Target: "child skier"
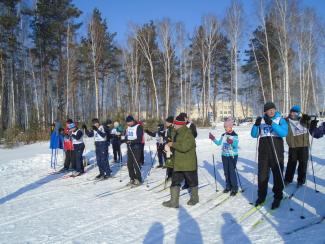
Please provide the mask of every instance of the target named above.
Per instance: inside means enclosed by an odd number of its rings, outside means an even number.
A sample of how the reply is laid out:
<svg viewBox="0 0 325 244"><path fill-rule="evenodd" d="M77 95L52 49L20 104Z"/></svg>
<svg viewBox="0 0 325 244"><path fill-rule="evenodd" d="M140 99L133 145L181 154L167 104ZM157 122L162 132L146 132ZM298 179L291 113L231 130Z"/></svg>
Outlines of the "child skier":
<svg viewBox="0 0 325 244"><path fill-rule="evenodd" d="M229 117L224 123L225 133L222 134L218 141L210 132L209 137L217 146L222 145L222 159L224 171L226 182L226 189L222 192L226 193L231 192L230 195L235 196L238 191L238 187L236 173L236 165L238 157L238 136L233 129L233 120Z"/></svg>
<svg viewBox="0 0 325 244"><path fill-rule="evenodd" d="M111 131L111 140L113 149L114 161L115 163L120 162L118 163L122 162L121 147L121 136L124 130L122 126L118 123L120 122L115 121L114 123L114 127Z"/></svg>
<svg viewBox="0 0 325 244"><path fill-rule="evenodd" d="M92 121L93 124L92 129L94 130L88 130L85 124L83 127L88 137L94 137L95 142L96 154L96 159L99 170L99 174L94 178L99 179L103 178L104 180L109 178L111 174L111 172L108 160L108 143L106 137L107 137L107 133L106 133L103 125L100 125L99 120L95 117Z"/></svg>
<svg viewBox="0 0 325 244"><path fill-rule="evenodd" d="M73 123L72 119L68 119L66 122L66 125L64 131L64 139L63 146L65 154L65 157L64 166L60 171L65 172L63 171L67 171L71 168L73 170L77 169L76 168L75 161L73 155L73 145L71 135L69 135L69 125Z"/></svg>

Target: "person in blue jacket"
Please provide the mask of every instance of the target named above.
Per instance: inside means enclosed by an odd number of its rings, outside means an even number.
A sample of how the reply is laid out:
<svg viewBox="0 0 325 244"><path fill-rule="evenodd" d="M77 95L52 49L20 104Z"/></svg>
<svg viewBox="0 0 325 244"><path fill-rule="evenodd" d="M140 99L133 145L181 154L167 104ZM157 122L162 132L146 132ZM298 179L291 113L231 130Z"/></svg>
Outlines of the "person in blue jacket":
<svg viewBox="0 0 325 244"><path fill-rule="evenodd" d="M271 208L275 209L279 207L283 196L284 182L283 178L284 158L284 146L283 137L286 137L288 133L288 125L286 121L276 109L274 102L267 102L264 106L264 115L261 117L257 117L256 121L251 130L251 136L254 138L259 138L258 157L258 197L254 206L262 205L265 201L267 192L270 170L272 171L273 177L273 187L274 199Z"/></svg>
<svg viewBox="0 0 325 244"><path fill-rule="evenodd" d="M226 193L230 192L230 196L235 196L238 191L238 186L236 174L236 167L238 156L238 144L239 142L237 133L233 129L233 124L234 122L232 118L228 118L224 123L225 133L224 132L218 140L209 132L209 138L218 146L222 145L222 160L225 178L226 180L226 187L223 192Z"/></svg>
<svg viewBox="0 0 325 244"><path fill-rule="evenodd" d="M317 139L322 138L324 136L325 132L325 122L323 122L318 128L317 125L319 121L316 119L315 119L311 121L310 126L310 127L309 131L312 136L313 137Z"/></svg>

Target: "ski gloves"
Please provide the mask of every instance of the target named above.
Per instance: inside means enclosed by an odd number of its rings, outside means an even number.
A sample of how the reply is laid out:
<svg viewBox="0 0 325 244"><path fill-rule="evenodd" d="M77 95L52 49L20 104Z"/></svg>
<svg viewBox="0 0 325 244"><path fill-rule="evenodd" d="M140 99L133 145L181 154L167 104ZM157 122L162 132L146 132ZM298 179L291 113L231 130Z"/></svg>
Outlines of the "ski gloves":
<svg viewBox="0 0 325 244"><path fill-rule="evenodd" d="M212 139L210 140L215 141L215 136L213 134L209 133L209 139Z"/></svg>
<svg viewBox="0 0 325 244"><path fill-rule="evenodd" d="M263 117L258 116L260 117L257 117L255 122L255 126L260 126L262 118Z"/></svg>
<svg viewBox="0 0 325 244"><path fill-rule="evenodd" d="M267 116L265 116L264 119L265 123L269 125L272 125L273 122L271 118ZM258 116L255 122L255 125L258 126L262 125L261 124L262 117L259 116L259 118Z"/></svg>
<svg viewBox="0 0 325 244"><path fill-rule="evenodd" d="M315 119L311 121L310 125L310 129L315 129L316 128L319 121Z"/></svg>

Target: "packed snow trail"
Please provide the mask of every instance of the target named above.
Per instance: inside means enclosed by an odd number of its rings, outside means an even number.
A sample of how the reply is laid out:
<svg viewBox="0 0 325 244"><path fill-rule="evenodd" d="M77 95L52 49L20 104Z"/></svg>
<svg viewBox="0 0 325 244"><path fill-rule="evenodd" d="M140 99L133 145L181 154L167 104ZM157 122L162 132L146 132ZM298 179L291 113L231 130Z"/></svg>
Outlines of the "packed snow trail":
<svg viewBox="0 0 325 244"><path fill-rule="evenodd" d="M186 190L181 192L179 210L165 208L160 204L169 198L169 190L163 190L166 170L153 168L149 176L140 187L129 189L124 187L128 181L128 173L125 165L121 168L117 165L111 164L114 177L104 181L96 182L92 180L98 173L98 168L91 165L86 168L87 173L79 177L63 179L64 174L50 174L50 152L48 142L38 143L11 149L0 149L0 214L0 243L169 243L295 243L299 242L324 243L325 189L325 156L324 139L314 140L312 151L313 155L316 180L319 193L315 193L310 167L306 190L305 219L300 219L304 189L295 192L293 197L282 202L281 207L275 211L269 211L272 200L271 183L269 188L270 201L260 208L252 211L253 207L249 203L256 198L256 182L252 185L253 178L257 165L255 161L256 139L250 138L250 125L234 127L239 136L239 155L237 167L244 191L233 198L222 192L225 183L219 148L208 139L209 129L198 129L197 145L200 203L195 206L186 206L189 196ZM146 162L142 174L146 177L151 165L149 146L153 151L155 141L151 140L146 143ZM95 159L93 140L85 138L86 144L86 156L93 164ZM212 154L215 154L218 193L215 186ZM224 129L220 126L215 130L211 130L213 134L220 135ZM292 192L295 182L286 189L288 197ZM126 149L125 144L122 148L124 163L126 160ZM63 155L60 151L58 163L62 165ZM110 147L110 163L112 153ZM149 187L146 186L148 179Z"/></svg>

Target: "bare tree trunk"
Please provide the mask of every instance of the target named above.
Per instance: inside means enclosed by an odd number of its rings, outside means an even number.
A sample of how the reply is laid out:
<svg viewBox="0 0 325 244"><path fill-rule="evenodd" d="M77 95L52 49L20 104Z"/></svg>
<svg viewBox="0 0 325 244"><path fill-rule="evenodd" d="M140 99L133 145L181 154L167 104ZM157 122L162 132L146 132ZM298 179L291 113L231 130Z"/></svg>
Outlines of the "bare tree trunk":
<svg viewBox="0 0 325 244"><path fill-rule="evenodd" d="M96 46L94 38L94 33L91 32L91 42L92 56L93 68L93 72L95 88L95 109L96 113L95 114L98 119L99 116L99 93L98 76L97 72L96 55Z"/></svg>
<svg viewBox="0 0 325 244"><path fill-rule="evenodd" d="M69 114L69 82L70 62L69 47L69 41L70 29L70 25L68 22L67 34L66 43L67 41L66 48L67 63L66 78L66 115L67 118Z"/></svg>
<svg viewBox="0 0 325 244"><path fill-rule="evenodd" d="M268 72L269 76L270 88L271 101L274 101L274 95L273 80L272 76L271 59L269 47L269 41L266 24L264 10L263 0L260 0L260 15L262 22L262 27L263 25L266 47L267 54ZM265 99L265 95L263 95L264 99L264 103L266 101Z"/></svg>
<svg viewBox="0 0 325 244"><path fill-rule="evenodd" d="M143 54L147 60L149 64L150 68L151 81L152 83L154 93L156 108L156 118L159 118L159 103L158 99L156 83L154 75L154 72L152 48L151 48L149 43L151 38L149 34L150 33L140 33L134 37L136 38L136 39L141 49Z"/></svg>
<svg viewBox="0 0 325 244"><path fill-rule="evenodd" d="M37 81L34 70L34 66L33 61L31 56L31 52L29 50L29 57L31 65L30 64L31 69L32 77L33 88L35 97L36 105L37 120L39 123L40 119L40 114L39 103L39 99L37 89L38 91L37 86Z"/></svg>
<svg viewBox="0 0 325 244"><path fill-rule="evenodd" d="M0 130L2 130L3 126L3 99L4 89L5 73L3 62L3 56L1 52L0 55L0 63L1 79L0 96Z"/></svg>
<svg viewBox="0 0 325 244"><path fill-rule="evenodd" d="M16 121L15 99L14 82L14 64L13 57L11 58L10 71L10 75L11 79L10 79L11 97L11 115L10 126L12 129L15 125Z"/></svg>
<svg viewBox="0 0 325 244"><path fill-rule="evenodd" d="M260 81L260 82L262 93L264 103L266 103L266 99L264 89L262 75L259 64L257 60L255 49L255 46L252 40L251 42L253 50L254 57L256 65L258 70Z"/></svg>

